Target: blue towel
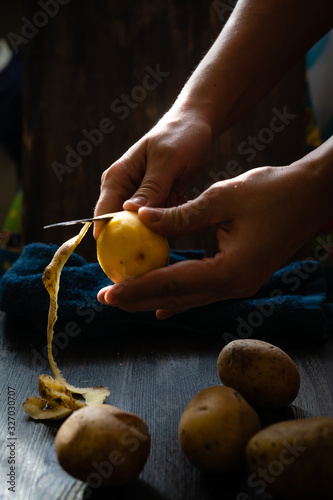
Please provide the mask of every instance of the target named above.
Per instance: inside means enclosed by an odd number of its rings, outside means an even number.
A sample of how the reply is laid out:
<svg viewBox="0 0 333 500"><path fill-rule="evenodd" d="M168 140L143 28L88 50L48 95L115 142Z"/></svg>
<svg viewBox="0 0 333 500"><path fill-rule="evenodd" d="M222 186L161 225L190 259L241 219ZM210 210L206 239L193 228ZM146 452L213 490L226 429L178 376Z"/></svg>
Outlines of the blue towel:
<svg viewBox="0 0 333 500"><path fill-rule="evenodd" d="M116 327L141 326L166 326L184 333L188 332L201 334L214 333L221 335L221 339L225 342L239 338L260 338L268 341L289 340L324 340L332 334L333 306L328 293L330 282L326 269L318 262L310 261L295 262L276 272L255 295L247 299L236 299L216 302L209 305L192 309L161 322L155 318L154 312L129 313L114 307L101 305L95 297L100 288L111 283L97 263L90 263L74 252L63 268L60 283L58 319L56 326L57 331L63 331L73 337L79 332L78 339L114 334L119 331ZM42 273L51 260L58 246L39 243L33 243L26 246L20 256L0 280L0 309L6 313L8 317L22 317L30 321L36 329L36 333L45 335L49 303L49 296L42 282ZM203 257L203 251L185 251L171 250L171 264L184 259L199 259ZM138 329L126 329L130 332Z"/></svg>

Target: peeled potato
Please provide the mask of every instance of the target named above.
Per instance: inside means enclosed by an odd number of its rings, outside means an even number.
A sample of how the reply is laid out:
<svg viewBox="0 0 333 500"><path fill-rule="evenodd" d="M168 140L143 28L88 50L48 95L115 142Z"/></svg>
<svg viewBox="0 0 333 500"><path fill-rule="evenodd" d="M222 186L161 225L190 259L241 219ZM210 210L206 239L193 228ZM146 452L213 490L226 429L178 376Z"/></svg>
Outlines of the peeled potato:
<svg viewBox="0 0 333 500"><path fill-rule="evenodd" d="M166 238L156 233L143 224L139 219L137 213L129 211L124 211L118 213L105 224L97 240L97 258L105 274L115 283L135 277L141 276L152 270L168 265L170 257L170 252L168 243Z"/></svg>
<svg viewBox="0 0 333 500"><path fill-rule="evenodd" d="M99 404L82 408L71 414L61 426L56 436L55 443L55 448L58 460L63 469L74 477L86 482L93 482L97 474L99 484L110 485L119 485L127 483L135 479L144 467L150 451L150 436L148 428L143 419L136 414L127 412L107 404Z"/></svg>
<svg viewBox="0 0 333 500"><path fill-rule="evenodd" d="M217 367L218 375L223 384L234 388L241 393L248 402L256 407L271 408L280 408L288 406L297 396L300 385L300 377L297 366L287 353L272 344L263 341L252 339L239 339L231 342L224 347L218 356Z"/></svg>

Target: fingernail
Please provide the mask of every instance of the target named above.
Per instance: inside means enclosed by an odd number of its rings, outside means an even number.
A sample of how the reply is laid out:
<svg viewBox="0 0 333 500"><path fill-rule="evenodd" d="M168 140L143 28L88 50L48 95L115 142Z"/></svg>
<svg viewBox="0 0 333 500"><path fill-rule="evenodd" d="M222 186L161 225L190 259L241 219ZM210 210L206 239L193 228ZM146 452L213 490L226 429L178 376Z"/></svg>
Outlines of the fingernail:
<svg viewBox="0 0 333 500"><path fill-rule="evenodd" d="M98 292L97 296L97 300L101 303L105 305L107 305L107 303L105 299L105 289L102 289Z"/></svg>
<svg viewBox="0 0 333 500"><path fill-rule="evenodd" d="M102 304L107 305L113 305L120 301L118 301L116 296L117 292L117 290L113 290L113 286L111 287L109 286L102 289L98 292L97 298Z"/></svg>
<svg viewBox="0 0 333 500"><path fill-rule="evenodd" d="M109 287L105 295L105 300L111 305L116 305L120 303L124 300L123 297L123 293L122 293L126 288L129 282L129 280L125 280L121 282L120 282Z"/></svg>
<svg viewBox="0 0 333 500"><path fill-rule="evenodd" d="M147 204L147 200L144 198L139 196L128 199L124 202L123 206L126 210L126 206L132 206L136 208L145 206Z"/></svg>

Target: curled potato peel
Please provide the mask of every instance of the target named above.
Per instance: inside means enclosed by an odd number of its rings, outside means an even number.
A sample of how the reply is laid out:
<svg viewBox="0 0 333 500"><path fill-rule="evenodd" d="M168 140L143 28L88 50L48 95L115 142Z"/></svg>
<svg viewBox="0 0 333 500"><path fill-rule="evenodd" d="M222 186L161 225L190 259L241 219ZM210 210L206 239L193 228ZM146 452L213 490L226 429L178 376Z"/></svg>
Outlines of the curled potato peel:
<svg viewBox="0 0 333 500"><path fill-rule="evenodd" d="M24 410L32 419L65 418L73 411L88 405L103 403L110 396L110 390L106 387L101 386L91 387L77 387L67 382L63 376L54 359L52 351L52 345L54 333L54 326L57 320L59 283L62 270L67 261L85 235L91 224L90 221L83 226L78 235L66 241L56 251L51 262L45 269L43 276L43 283L49 294L50 298L47 331L47 345L48 359L54 378L48 375L40 375L38 385L40 396L30 396L22 405ZM81 395L85 401L74 398L73 394Z"/></svg>
<svg viewBox="0 0 333 500"><path fill-rule="evenodd" d="M49 404L53 406L60 405L73 411L86 406L86 403L75 398L72 393L68 390L62 382L53 378L49 375L40 375L38 379L38 390L40 395L43 399L47 400Z"/></svg>
<svg viewBox="0 0 333 500"><path fill-rule="evenodd" d="M52 407L48 405L48 401L43 398L33 395L28 397L22 405L25 412L32 418L38 420L58 419L62 419L69 416L73 411L60 405L56 405Z"/></svg>

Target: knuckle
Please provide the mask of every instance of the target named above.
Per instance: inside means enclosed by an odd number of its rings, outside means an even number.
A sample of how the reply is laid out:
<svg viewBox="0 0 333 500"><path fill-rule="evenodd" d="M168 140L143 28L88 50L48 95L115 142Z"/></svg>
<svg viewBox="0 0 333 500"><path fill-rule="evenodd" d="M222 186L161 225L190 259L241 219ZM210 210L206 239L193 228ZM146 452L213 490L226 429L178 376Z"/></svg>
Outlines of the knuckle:
<svg viewBox="0 0 333 500"><path fill-rule="evenodd" d="M164 235L172 236L179 235L177 234L184 235L189 234L194 231L193 227L191 224L191 215L194 213L190 206L187 209L186 204L175 206L169 208L164 211L162 221L163 230L166 231Z"/></svg>
<svg viewBox="0 0 333 500"><path fill-rule="evenodd" d="M170 296L168 295L172 294L178 293L178 286L176 282L173 277L170 277L168 281L164 284L163 285L161 291L161 295L166 296Z"/></svg>
<svg viewBox="0 0 333 500"><path fill-rule="evenodd" d="M102 173L101 178L102 182L106 183L107 182L108 182L115 177L113 176L121 175L130 168L130 162L128 157L127 159L125 155L123 155L123 156L113 163Z"/></svg>
<svg viewBox="0 0 333 500"><path fill-rule="evenodd" d="M149 178L144 179L143 183L140 189L142 192L147 191L151 193L153 192L155 194L160 196L164 191L159 182L153 178Z"/></svg>
<svg viewBox="0 0 333 500"><path fill-rule="evenodd" d="M102 188L109 184L114 173L114 166L112 165L104 171L101 176L101 186Z"/></svg>
<svg viewBox="0 0 333 500"><path fill-rule="evenodd" d="M108 175L108 170L110 169L108 169L104 171L103 172L101 176L101 185L102 187L105 183Z"/></svg>

